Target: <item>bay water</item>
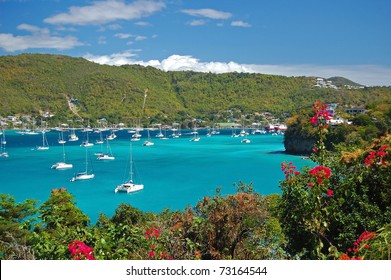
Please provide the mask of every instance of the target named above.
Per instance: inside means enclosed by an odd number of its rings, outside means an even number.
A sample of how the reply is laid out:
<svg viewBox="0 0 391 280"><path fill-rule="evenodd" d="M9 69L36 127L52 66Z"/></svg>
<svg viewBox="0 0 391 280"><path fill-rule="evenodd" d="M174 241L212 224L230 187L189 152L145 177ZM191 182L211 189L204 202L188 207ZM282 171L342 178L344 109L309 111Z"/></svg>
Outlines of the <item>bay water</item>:
<svg viewBox="0 0 391 280"><path fill-rule="evenodd" d="M0 158L0 193L10 194L19 202L29 198L37 200L42 203L47 200L52 189L65 187L75 198L76 204L95 224L100 212L111 217L120 203L127 203L141 210L157 213L165 209L182 210L189 206L194 206L205 196L212 196L216 194L216 189L220 187L222 195L235 193L234 184L241 181L247 184L252 183L255 191L263 195L280 193L279 182L285 178L280 167L283 161L291 161L299 168L306 165L310 165L310 161L284 153L283 135L248 135L249 143L241 143L242 137L231 137L231 130L221 130L221 134L206 137L206 131L199 130L201 138L199 142L191 142L191 131L182 131L182 137L165 140L154 138L155 132L151 134L154 146L143 146L147 131L142 132L143 138L136 142L130 141L131 137L127 130L116 131L117 139L109 141L109 147L115 157L114 161L100 161L93 155L97 152L105 152L107 147L106 143L87 148L79 146L86 134L78 130L79 142L68 142L64 145L67 163L72 163L74 168L67 170L55 170L50 167L63 158L63 147L57 143L59 132L53 130L45 134L50 146L49 150L37 151L36 147L42 145L42 134L34 135L21 135L12 130L6 130L8 158ZM138 192L128 194L114 192L115 187L129 178L131 149L134 166L134 183L144 184L144 189ZM89 166L95 175L94 179L83 181L70 182L75 173L85 171L86 149ZM89 132L89 140L93 143L99 138L99 134ZM68 131L63 138L68 139Z"/></svg>

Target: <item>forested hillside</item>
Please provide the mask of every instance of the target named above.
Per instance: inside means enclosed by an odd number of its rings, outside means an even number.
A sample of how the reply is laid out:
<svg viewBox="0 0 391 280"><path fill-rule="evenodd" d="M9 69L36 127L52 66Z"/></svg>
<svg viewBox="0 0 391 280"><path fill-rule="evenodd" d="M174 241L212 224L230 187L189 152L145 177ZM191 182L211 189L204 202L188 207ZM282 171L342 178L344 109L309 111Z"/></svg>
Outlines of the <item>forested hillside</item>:
<svg viewBox="0 0 391 280"><path fill-rule="evenodd" d="M71 97L78 100L76 107L81 118L94 120L103 117L112 122L127 122L143 117L150 122L167 122L192 118L214 119L216 115L233 108L247 114L256 112L269 111L273 113L291 112L303 107L311 106L317 99L344 104L362 104L369 101L391 102L391 88L375 87L357 90L339 89L341 90L314 88L314 77L290 77L256 74L234 73L219 74L187 72L166 72L150 67L128 65L119 67L96 64L81 58L43 54L23 54L15 56L0 56L0 116L20 114L29 114L38 116L41 112L49 111L55 115L53 122L77 117L69 109L67 100ZM145 114L141 113L145 89L148 89Z"/></svg>

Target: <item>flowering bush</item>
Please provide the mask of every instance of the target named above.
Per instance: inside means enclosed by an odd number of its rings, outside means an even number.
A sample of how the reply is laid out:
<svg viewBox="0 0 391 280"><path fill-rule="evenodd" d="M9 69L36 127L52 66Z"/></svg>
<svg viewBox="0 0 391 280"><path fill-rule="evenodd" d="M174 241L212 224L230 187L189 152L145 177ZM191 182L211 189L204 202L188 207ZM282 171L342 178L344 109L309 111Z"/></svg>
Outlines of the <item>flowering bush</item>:
<svg viewBox="0 0 391 280"><path fill-rule="evenodd" d="M326 150L324 143L328 129L327 121L329 116L325 106L318 101L314 106L315 115L309 120L317 131L318 139L315 144L311 158L315 164L315 167L303 169L304 172L298 172L292 163L283 163L282 168L286 179L279 184L283 192L280 207L280 220L288 240L287 253L307 259L343 258L363 258L362 253L369 251L368 243L373 236L367 232L373 232L380 226L391 222L391 189L390 149L391 135L373 141L369 150L354 149L344 146L337 147L336 151L332 153ZM351 241L362 232L366 233L354 242L357 246L351 246ZM360 255L349 255L355 251L360 251ZM348 251L346 255L341 255L340 251Z"/></svg>
<svg viewBox="0 0 391 280"><path fill-rule="evenodd" d="M156 260L173 260L173 257L169 255L167 251L163 249L163 247L159 242L158 238L159 240L160 233L158 229L152 227L152 228L147 229L145 232L145 238L148 242L149 248L149 254L148 252L149 259Z"/></svg>
<svg viewBox="0 0 391 280"><path fill-rule="evenodd" d="M74 260L95 260L95 258L93 254L94 249L88 246L83 242L78 240L75 240L68 245L68 249L71 255L71 258Z"/></svg>

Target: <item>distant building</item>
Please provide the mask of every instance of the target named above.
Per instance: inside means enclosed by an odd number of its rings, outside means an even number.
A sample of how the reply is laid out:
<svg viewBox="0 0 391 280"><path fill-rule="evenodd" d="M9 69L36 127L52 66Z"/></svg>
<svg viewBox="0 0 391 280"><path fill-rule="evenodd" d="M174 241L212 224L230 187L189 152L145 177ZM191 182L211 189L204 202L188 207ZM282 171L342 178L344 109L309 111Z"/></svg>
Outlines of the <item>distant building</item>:
<svg viewBox="0 0 391 280"><path fill-rule="evenodd" d="M351 114L355 116L359 114L362 114L366 112L367 111L363 108L359 107L355 107L347 109L344 111L349 114Z"/></svg>

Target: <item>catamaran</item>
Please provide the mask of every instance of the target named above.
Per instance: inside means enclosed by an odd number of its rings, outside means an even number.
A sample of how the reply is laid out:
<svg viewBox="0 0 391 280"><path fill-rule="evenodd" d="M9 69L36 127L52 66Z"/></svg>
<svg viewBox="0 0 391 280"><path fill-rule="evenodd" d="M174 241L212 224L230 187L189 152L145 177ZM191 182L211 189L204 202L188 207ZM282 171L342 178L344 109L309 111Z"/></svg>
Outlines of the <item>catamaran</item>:
<svg viewBox="0 0 391 280"><path fill-rule="evenodd" d="M132 146L130 143L130 170L129 175L130 179L124 183L123 183L115 188L115 193L120 192L125 192L129 193L139 191L143 189L145 185L141 184L137 184L133 183L133 170L132 151Z"/></svg>

